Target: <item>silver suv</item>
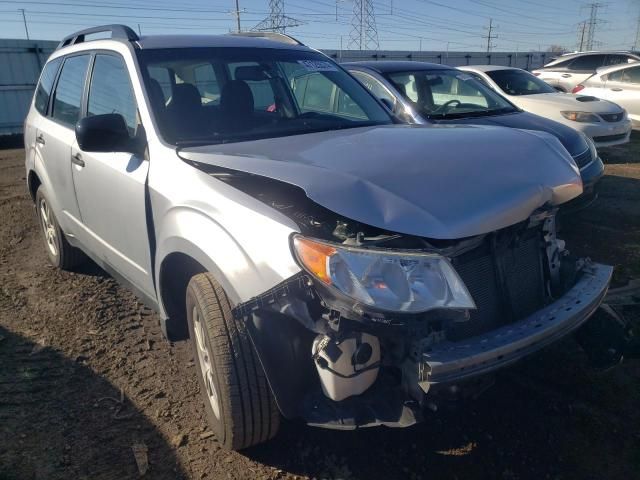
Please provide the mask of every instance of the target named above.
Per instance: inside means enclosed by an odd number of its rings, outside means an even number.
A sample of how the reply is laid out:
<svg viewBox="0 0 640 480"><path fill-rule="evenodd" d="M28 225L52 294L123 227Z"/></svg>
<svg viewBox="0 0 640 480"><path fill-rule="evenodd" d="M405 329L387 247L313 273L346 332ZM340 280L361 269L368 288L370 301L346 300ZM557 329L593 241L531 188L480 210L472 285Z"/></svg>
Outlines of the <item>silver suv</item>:
<svg viewBox="0 0 640 480"><path fill-rule="evenodd" d="M281 416L328 428L349 429L373 425L408 426L422 419L424 408L459 390L478 388L480 374L488 374L574 331L597 309L607 289L613 268L572 257L555 234L556 207L582 193L578 167L556 138L546 133L494 127L400 125L384 106L343 69L322 54L282 35L139 37L127 27L114 25L82 31L65 38L44 67L25 126L27 177L51 262L59 268L72 268L88 256L128 286L159 313L165 334L172 340L191 338L208 419L224 448L241 449L275 436ZM112 38L91 40L91 34L110 32Z"/></svg>

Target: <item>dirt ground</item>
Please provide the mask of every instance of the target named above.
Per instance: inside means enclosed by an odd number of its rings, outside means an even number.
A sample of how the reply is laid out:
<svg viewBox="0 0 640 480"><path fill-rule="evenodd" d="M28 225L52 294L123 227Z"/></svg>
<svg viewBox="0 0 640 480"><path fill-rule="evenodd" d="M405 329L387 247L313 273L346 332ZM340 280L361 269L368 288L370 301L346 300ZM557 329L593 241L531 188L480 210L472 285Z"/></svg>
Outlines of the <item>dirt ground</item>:
<svg viewBox="0 0 640 480"><path fill-rule="evenodd" d="M93 264L75 273L56 271L47 264L31 201L26 192L22 150L0 150L0 480L87 479L139 479L132 445L145 445L150 466L145 479L278 479L282 478L349 479L640 479L640 362L632 359L605 373L590 368L583 353L571 338L501 373L492 389L452 411L437 411L423 424L401 431L382 428L350 432L325 431L287 421L275 441L237 454L222 451L205 424L192 355L186 343L170 345L161 336L156 314L142 307L136 298ZM571 249L616 266L615 282L618 286L640 276L640 134L634 135L632 144L600 152L608 166L600 187L600 198L593 206L565 221L563 234Z"/></svg>

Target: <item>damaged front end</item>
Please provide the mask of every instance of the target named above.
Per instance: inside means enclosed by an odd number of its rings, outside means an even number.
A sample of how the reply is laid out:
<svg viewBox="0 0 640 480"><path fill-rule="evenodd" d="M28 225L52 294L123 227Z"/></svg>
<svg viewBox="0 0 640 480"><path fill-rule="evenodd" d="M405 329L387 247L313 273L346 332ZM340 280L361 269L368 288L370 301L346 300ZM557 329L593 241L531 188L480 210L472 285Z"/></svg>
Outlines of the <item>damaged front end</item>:
<svg viewBox="0 0 640 480"><path fill-rule="evenodd" d="M572 257L555 234L555 208L538 209L529 219L510 227L457 241L434 240L385 232L340 218L324 219L322 209L298 215L290 204L292 218L298 218L303 233L291 236L292 251L304 271L265 294L235 307L235 316L245 321L281 411L287 418L302 418L309 424L331 428L348 429L377 425L407 426L419 421L425 408L434 407L432 390L444 387L451 391L560 339L583 324L601 303L609 284L612 268Z"/></svg>
<svg viewBox="0 0 640 480"><path fill-rule="evenodd" d="M285 145L278 138L180 150L183 161L261 202L295 222L297 229L290 234L290 250L301 271L263 294L235 306L235 317L245 322L282 414L288 418L303 418L308 424L344 429L376 425L405 426L418 422L440 393L476 382L481 389L488 373L545 346L579 327L597 309L609 285L612 268L573 258L555 234L556 208L583 193L578 169L558 140L543 133L495 128L412 128L392 126L349 129L288 137Z"/></svg>

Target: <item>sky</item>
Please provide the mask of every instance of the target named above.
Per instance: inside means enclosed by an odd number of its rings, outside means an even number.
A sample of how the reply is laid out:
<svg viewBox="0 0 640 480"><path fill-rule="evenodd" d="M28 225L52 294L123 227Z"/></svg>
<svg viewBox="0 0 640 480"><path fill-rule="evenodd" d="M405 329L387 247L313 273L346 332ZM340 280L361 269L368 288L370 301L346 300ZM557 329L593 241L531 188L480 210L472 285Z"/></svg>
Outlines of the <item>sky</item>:
<svg viewBox="0 0 640 480"><path fill-rule="evenodd" d="M488 25L492 22L492 51L544 51L557 44L568 51L576 50L580 37L581 23L589 19L591 1L571 0L364 0L372 3L380 50L483 51L487 48ZM236 29L235 0L138 0L131 2L123 0L0 0L0 38L26 38L22 8L31 40L57 40L74 31L91 26L113 23L125 23L143 34L221 34ZM287 29L287 33L315 48L336 49L354 47L351 40L354 0L284 0L286 14L300 24ZM635 44L640 21L640 0L602 0L599 4L594 40L598 49L629 49ZM269 0L239 0L242 29L250 30L269 14Z"/></svg>

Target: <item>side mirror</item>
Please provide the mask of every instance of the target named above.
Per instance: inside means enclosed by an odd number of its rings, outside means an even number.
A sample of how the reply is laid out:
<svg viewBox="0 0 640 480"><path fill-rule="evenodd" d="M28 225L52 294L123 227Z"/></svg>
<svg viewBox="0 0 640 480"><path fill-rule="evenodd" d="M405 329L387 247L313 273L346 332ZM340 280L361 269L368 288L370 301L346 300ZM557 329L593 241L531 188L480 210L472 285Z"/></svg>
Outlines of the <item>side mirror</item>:
<svg viewBox="0 0 640 480"><path fill-rule="evenodd" d="M78 143L81 150L89 152L126 152L136 154L140 154L144 147L144 141L142 141L144 136L144 130L140 127L141 132L135 138L131 138L124 118L121 114L103 114L93 116L83 117L76 125L75 132Z"/></svg>

